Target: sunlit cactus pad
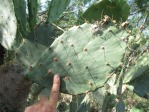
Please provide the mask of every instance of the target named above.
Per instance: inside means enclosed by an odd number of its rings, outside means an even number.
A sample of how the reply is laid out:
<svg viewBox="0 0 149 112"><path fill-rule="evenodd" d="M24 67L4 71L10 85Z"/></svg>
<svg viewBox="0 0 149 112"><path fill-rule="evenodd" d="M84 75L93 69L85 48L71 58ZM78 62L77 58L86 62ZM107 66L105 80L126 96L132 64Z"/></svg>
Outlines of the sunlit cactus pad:
<svg viewBox="0 0 149 112"><path fill-rule="evenodd" d="M10 0L0 0L0 42L2 46L9 50L12 49L12 46L15 40L16 33L17 29L17 23L14 11L14 7L12 1Z"/></svg>
<svg viewBox="0 0 149 112"><path fill-rule="evenodd" d="M98 88L103 86L108 79L111 73L120 63L126 48L126 41L129 34L124 30L118 28L118 26L111 22L106 22L99 25L93 24L84 23L83 25L78 26L74 26L57 38L47 50L45 50L38 61L29 67L26 73L29 79L47 88L51 87L54 74L59 74L61 78L61 92L65 93L74 94L79 94L84 93L89 91L93 91Z"/></svg>

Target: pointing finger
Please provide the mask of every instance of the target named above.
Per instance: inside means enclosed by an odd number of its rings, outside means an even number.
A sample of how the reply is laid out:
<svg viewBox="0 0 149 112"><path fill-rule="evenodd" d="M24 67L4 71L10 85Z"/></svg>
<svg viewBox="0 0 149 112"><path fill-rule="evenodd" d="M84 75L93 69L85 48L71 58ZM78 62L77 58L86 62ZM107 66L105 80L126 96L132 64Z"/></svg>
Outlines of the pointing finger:
<svg viewBox="0 0 149 112"><path fill-rule="evenodd" d="M49 102L51 106L55 108L57 104L59 94L60 84L60 79L59 75L55 75L53 81L53 85L51 91L50 98Z"/></svg>

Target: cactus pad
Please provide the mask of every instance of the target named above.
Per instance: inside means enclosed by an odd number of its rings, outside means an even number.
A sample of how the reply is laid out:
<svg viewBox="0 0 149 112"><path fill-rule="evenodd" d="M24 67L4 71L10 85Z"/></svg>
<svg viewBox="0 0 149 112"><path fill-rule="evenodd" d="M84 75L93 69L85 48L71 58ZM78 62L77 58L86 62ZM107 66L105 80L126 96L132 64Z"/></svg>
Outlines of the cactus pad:
<svg viewBox="0 0 149 112"><path fill-rule="evenodd" d="M125 75L123 82L126 83L131 81L140 76L144 74L144 72L148 70L149 64L149 53L147 52L145 53L141 56L134 62L137 63L133 66L131 68Z"/></svg>
<svg viewBox="0 0 149 112"><path fill-rule="evenodd" d="M98 1L96 2L98 3L95 3L88 8L83 14L83 15L80 16L78 20L78 24L79 23L85 22L83 21L86 20L92 22L93 20L95 21L100 20L104 17L101 16L106 15L108 15L109 16L118 22L125 21L127 19L130 12L130 10L129 6L126 1L122 0L100 0Z"/></svg>
<svg viewBox="0 0 149 112"><path fill-rule="evenodd" d="M52 0L49 7L48 16L47 21L50 22L51 22L58 18L63 12L67 7L69 4L71 0Z"/></svg>
<svg viewBox="0 0 149 112"><path fill-rule="evenodd" d="M17 25L16 18L14 13L14 9L13 5L12 0L0 0L0 43L7 49L11 49L12 46L15 40L16 33L17 27Z"/></svg>
<svg viewBox="0 0 149 112"><path fill-rule="evenodd" d="M37 61L40 57L40 56L47 47L54 41L53 36L55 36L55 34L53 30L53 29L50 24L42 24L38 25L32 32L30 32L26 38L27 39L23 39L23 41L20 46L16 49L16 56L15 61L22 66L23 69L27 69L30 65Z"/></svg>
<svg viewBox="0 0 149 112"><path fill-rule="evenodd" d="M102 87L104 84L108 79L109 75L120 63L126 48L126 43L123 38L128 36L128 34L124 31L126 30L120 30L118 26L111 22L110 23L106 23L100 26L86 23L80 26L75 26L71 28L56 39L55 40L49 48L44 51L39 60L32 65L30 65L30 66L26 72L26 76L27 76L33 81L47 88L49 88L52 84L53 75L55 74L59 74L61 78L61 92L65 93L74 94L79 94L84 93L89 91L93 91L100 87Z"/></svg>
<svg viewBox="0 0 149 112"><path fill-rule="evenodd" d="M26 7L26 3L25 0L13 0L14 9L15 11L15 15L17 19L18 25L18 27L23 37L25 37L27 34L26 24L27 24Z"/></svg>

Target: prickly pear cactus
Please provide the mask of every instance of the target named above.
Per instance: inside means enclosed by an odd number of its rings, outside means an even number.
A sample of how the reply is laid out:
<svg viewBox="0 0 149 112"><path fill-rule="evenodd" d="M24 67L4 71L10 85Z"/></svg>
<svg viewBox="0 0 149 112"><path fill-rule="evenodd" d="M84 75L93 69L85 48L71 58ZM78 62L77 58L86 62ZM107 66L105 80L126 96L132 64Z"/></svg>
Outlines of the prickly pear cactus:
<svg viewBox="0 0 149 112"><path fill-rule="evenodd" d="M54 74L59 74L61 78L61 92L72 94L77 94L84 93L88 91L93 91L100 87L102 87L106 81L107 81L110 74L120 63L126 48L126 43L124 38L128 38L128 34L123 30L119 29L119 27L113 23L108 21L103 21L100 25L84 23L83 25L79 26L75 26L71 28L55 40L49 48L44 51L39 60L29 67L26 73L26 77L27 76L33 81L47 88L49 88L52 84L52 78Z"/></svg>

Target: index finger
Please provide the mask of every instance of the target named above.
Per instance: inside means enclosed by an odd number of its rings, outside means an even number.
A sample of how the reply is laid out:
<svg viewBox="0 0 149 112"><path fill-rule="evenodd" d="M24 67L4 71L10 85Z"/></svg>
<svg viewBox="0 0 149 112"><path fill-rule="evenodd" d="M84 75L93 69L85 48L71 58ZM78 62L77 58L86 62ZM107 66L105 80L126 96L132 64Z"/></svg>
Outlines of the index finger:
<svg viewBox="0 0 149 112"><path fill-rule="evenodd" d="M55 108L56 108L59 94L60 84L60 79L59 75L55 74L57 75L54 75L53 81L53 85L51 91L49 102L50 106L54 107Z"/></svg>

